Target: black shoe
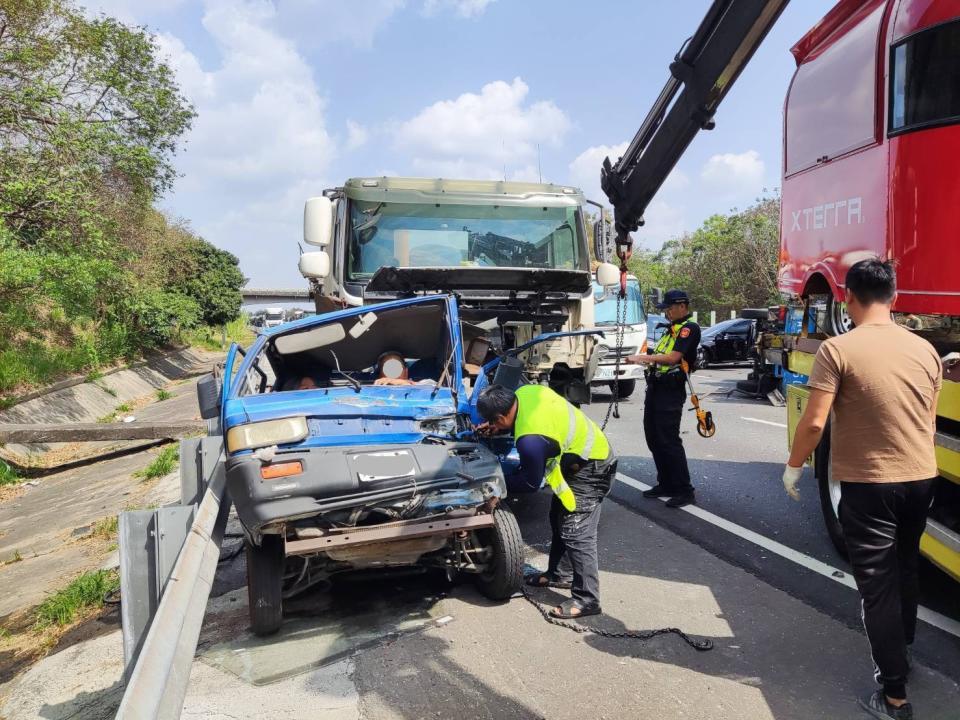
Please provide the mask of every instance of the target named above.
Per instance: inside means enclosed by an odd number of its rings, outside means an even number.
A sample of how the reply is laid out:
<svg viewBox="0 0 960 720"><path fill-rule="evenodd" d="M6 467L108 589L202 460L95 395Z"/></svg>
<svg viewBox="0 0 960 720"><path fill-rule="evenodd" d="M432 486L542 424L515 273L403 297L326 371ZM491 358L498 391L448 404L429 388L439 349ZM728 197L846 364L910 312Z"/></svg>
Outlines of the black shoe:
<svg viewBox="0 0 960 720"><path fill-rule="evenodd" d="M670 508L678 508L695 503L695 496L693 492L676 495L666 501L665 505Z"/></svg>
<svg viewBox="0 0 960 720"><path fill-rule="evenodd" d="M872 716L880 720L913 720L913 713L912 706L909 702L899 707L895 707L887 702L882 689L874 691L871 695L858 699L858 705Z"/></svg>
<svg viewBox="0 0 960 720"><path fill-rule="evenodd" d="M653 487L642 492L642 496L645 498L650 498L671 497L674 493L668 489L659 484L658 484Z"/></svg>

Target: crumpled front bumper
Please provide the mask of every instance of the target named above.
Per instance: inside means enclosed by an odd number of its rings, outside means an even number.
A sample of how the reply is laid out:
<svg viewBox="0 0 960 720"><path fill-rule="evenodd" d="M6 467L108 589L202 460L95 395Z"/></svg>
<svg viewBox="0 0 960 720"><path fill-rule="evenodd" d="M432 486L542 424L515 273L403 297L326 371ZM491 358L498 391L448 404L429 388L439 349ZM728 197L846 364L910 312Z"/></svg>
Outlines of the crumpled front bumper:
<svg viewBox="0 0 960 720"><path fill-rule="evenodd" d="M437 444L390 444L363 446L310 448L277 452L271 464L300 461L303 473L272 480L262 479L261 468L268 464L251 455L228 458L226 462L227 487L243 527L256 539L265 526L368 505L401 501L416 494L427 495L444 491L480 488L486 483L494 484L501 497L507 494L497 455L477 443L451 441Z"/></svg>

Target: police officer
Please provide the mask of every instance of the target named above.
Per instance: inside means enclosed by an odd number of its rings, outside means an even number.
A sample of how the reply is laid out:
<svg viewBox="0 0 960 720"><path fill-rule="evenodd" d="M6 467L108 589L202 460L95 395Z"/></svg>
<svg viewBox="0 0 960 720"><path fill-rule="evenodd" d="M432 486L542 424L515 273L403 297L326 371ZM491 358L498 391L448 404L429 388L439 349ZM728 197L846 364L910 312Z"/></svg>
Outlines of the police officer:
<svg viewBox="0 0 960 720"><path fill-rule="evenodd" d="M525 385L514 391L500 385L493 385L481 392L477 404L478 412L485 422L477 427L477 433L486 434L496 431L512 431L520 460L519 476L509 479L512 486L519 480L534 490L540 487L544 479L554 493L550 513L552 539L547 572L526 577L527 585L570 588L572 597L549 612L552 616L565 619L601 614L597 541L601 502L608 493L617 467L615 455L600 428L582 412L548 387L539 385Z"/></svg>
<svg viewBox="0 0 960 720"><path fill-rule="evenodd" d="M666 506L676 508L694 503L695 497L680 432L680 424L686 397L686 379L681 362L685 360L690 369L694 369L701 333L700 328L691 318L688 295L684 290L669 290L656 308L663 311L669 325L651 354L626 357L628 363L649 365L645 372L647 383L644 412L644 433L657 469L657 485L642 494L648 498L668 497Z"/></svg>

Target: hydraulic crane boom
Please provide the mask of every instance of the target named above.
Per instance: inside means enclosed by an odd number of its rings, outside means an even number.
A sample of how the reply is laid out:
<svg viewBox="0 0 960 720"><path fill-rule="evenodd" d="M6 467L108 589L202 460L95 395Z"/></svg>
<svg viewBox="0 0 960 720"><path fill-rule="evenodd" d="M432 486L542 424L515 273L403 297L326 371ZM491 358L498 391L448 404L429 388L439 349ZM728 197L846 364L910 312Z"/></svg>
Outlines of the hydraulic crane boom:
<svg viewBox="0 0 960 720"><path fill-rule="evenodd" d="M601 186L614 208L617 250L622 262L632 242L629 234L644 223L643 215L648 205L700 129L713 129L716 109L790 0L715 0L693 36L686 41L670 66L670 77L623 156L612 166L609 158L605 159L601 173Z"/></svg>

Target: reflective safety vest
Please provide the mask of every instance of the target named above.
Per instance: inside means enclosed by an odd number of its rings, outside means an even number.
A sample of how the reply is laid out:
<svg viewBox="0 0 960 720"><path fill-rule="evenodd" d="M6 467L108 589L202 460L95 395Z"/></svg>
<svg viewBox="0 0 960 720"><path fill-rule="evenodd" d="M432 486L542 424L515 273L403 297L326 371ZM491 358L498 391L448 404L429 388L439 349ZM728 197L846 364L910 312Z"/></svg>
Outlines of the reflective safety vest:
<svg viewBox="0 0 960 720"><path fill-rule="evenodd" d="M516 390L518 406L514 429L515 441L526 435L542 435L555 441L560 446L560 454L548 460L545 472L547 483L560 500L566 510L572 512L577 508L574 494L563 477L560 466L560 457L566 453L572 453L588 460L604 460L609 456L610 446L599 426L571 404L547 386L537 385L525 385Z"/></svg>
<svg viewBox="0 0 960 720"><path fill-rule="evenodd" d="M668 354L672 352L677 338L682 327L691 322L692 318L689 316L680 322L672 324L668 332L665 332L659 339L655 348L655 354ZM667 365L659 364L655 365L656 372L662 375L671 372L678 372L682 370L680 363L673 365Z"/></svg>

